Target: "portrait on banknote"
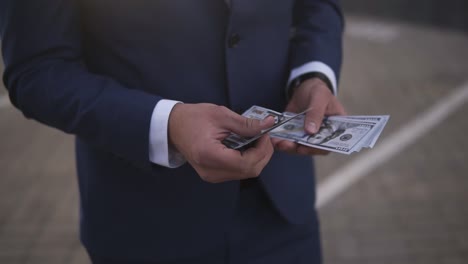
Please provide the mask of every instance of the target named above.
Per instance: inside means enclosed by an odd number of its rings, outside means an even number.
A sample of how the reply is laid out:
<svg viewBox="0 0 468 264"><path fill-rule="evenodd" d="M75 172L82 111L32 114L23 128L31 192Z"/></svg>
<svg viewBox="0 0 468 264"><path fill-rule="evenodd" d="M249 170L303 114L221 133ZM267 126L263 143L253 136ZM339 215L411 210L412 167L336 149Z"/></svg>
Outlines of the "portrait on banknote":
<svg viewBox="0 0 468 264"><path fill-rule="evenodd" d="M307 135L306 142L313 144L323 144L340 136L340 141L349 141L352 137L352 133L345 134L346 130L349 128L353 128L358 126L360 124L350 123L341 123L333 122L327 119L325 119L322 124L320 130L315 134L311 135ZM345 135L342 137L343 134Z"/></svg>

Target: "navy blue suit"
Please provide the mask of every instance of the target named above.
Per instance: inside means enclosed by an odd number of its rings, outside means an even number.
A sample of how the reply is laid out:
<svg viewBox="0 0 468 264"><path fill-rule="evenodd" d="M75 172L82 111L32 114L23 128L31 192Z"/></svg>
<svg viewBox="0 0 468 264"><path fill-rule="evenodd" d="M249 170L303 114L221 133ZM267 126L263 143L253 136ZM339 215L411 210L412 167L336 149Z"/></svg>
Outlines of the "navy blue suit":
<svg viewBox="0 0 468 264"><path fill-rule="evenodd" d="M76 151L81 203L81 238L88 250L97 254L160 260L169 259L173 256L193 256L217 249L217 242L231 217L239 195L239 181L211 184L202 181L188 163L174 170L152 164L148 157L150 115L158 101L164 98L190 103L207 102L226 106L240 113L254 104L281 111L285 109L285 84L291 69L309 61L317 60L326 63L338 74L341 62L341 45L342 19L337 0L287 0L274 2L265 0L231 0L231 9L221 0L182 1L178 0L134 0L130 1L92 0L3 0L0 4L0 29L5 67L4 81L13 104L28 117L76 136ZM260 176L260 184L280 214L292 225L316 220L313 166L310 158L276 153ZM238 43L231 43L233 34L238 35ZM292 36L291 27L297 28Z"/></svg>

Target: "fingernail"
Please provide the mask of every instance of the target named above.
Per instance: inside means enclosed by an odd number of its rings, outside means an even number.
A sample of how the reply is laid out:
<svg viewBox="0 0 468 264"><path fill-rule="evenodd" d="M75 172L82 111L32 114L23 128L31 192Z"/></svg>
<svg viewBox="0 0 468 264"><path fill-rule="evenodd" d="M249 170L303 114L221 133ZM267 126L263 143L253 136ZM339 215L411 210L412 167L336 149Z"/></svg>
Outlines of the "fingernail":
<svg viewBox="0 0 468 264"><path fill-rule="evenodd" d="M315 133L317 128L316 124L314 122L310 122L309 124L308 122L307 128L309 131Z"/></svg>
<svg viewBox="0 0 468 264"><path fill-rule="evenodd" d="M262 125L266 123L270 120L271 120L271 117L267 117L261 120L260 121L260 125Z"/></svg>

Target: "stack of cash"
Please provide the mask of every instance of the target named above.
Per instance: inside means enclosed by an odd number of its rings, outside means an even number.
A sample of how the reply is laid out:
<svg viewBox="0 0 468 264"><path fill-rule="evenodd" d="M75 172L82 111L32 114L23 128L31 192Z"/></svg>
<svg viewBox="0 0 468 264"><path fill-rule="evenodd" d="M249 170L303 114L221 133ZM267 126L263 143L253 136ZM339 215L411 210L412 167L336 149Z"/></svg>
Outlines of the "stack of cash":
<svg viewBox="0 0 468 264"><path fill-rule="evenodd" d="M234 134L229 135L223 142L228 147L241 150L247 147L264 134L268 133L272 137L295 142L299 144L311 147L344 154L350 154L354 152L358 152L363 148L372 148L375 144L389 119L389 115L379 116L329 116L324 119L320 128L316 134L309 134L304 131L304 124L305 112L298 114L285 112L281 113L265 108L257 106L253 106L242 114L247 117L261 120L269 116L274 117L276 124L271 128L263 131L255 137L247 138Z"/></svg>

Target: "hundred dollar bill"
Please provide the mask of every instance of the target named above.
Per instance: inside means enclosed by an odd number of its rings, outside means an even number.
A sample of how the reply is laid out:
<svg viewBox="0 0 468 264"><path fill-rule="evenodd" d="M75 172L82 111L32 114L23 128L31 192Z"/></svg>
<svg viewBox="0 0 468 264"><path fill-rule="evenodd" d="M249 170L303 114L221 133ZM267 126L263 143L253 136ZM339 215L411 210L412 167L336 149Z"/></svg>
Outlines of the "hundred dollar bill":
<svg viewBox="0 0 468 264"><path fill-rule="evenodd" d="M361 142L363 140L369 135L376 126L376 124L371 122L362 122L351 120L346 121L329 117L323 120L322 124L318 132L312 135L305 132L304 127L304 116L300 116L283 125L270 132L270 136L295 142L303 145L344 154L351 154L362 147Z"/></svg>
<svg viewBox="0 0 468 264"><path fill-rule="evenodd" d="M277 112L273 110L258 106L252 106L252 107L245 111L242 115L242 116L254 119L262 120L270 116L274 117L276 123L283 115L283 113Z"/></svg>
<svg viewBox="0 0 468 264"><path fill-rule="evenodd" d="M275 123L273 126L262 131L259 134L252 137L243 137L239 135L232 133L226 138L221 142L229 148L241 150L261 137L265 134L299 116L303 116L308 110L306 110L298 114L287 115L283 114L264 108L253 106L243 114L245 116L249 118L258 119L264 119L270 116L275 117Z"/></svg>
<svg viewBox="0 0 468 264"><path fill-rule="evenodd" d="M367 136L365 141L361 144L365 147L373 148L385 126L389 119L389 115L383 115L381 116L339 116L333 117L337 119L346 121L351 120L363 122L368 122L375 123L376 127L369 136Z"/></svg>
<svg viewBox="0 0 468 264"><path fill-rule="evenodd" d="M305 132L304 125L305 112L299 114L286 112L282 113L258 106L253 106L242 114L247 117L261 120L271 116L275 118L275 125L269 129L264 130L258 135L254 137L244 137L231 133L223 142L227 147L241 150L264 134L268 132L269 136L291 141L307 146L345 154L348 154L359 151L363 148L372 148L383 130L390 116L331 116L324 119L320 129L316 134L311 135Z"/></svg>

